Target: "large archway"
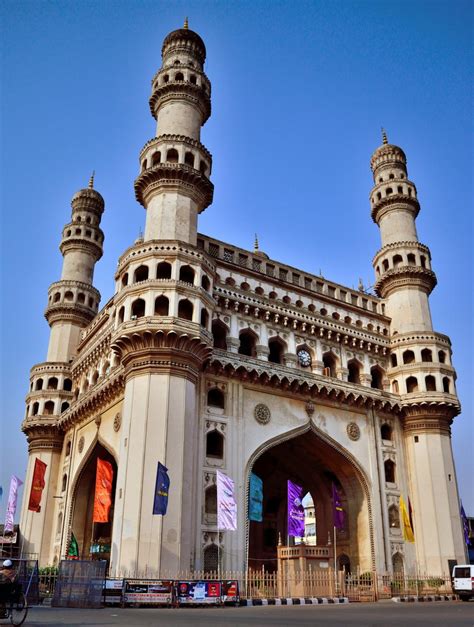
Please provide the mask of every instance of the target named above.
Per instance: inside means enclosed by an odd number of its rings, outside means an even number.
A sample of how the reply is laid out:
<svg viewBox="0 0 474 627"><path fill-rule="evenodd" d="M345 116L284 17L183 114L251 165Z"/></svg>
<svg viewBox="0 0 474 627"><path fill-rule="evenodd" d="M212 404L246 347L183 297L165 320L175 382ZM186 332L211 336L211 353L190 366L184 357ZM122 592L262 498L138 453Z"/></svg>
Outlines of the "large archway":
<svg viewBox="0 0 474 627"><path fill-rule="evenodd" d="M111 542L117 472L117 464L111 453L97 441L77 479L73 493L72 516L71 530L77 540L79 553L79 559L96 559L109 560ZM113 471L112 500L108 522L93 523L93 515L96 475L97 458L111 463Z"/></svg>
<svg viewBox="0 0 474 627"><path fill-rule="evenodd" d="M303 488L303 494L309 495L305 500L312 505L310 510L304 514L311 514L312 520L304 521L316 532L316 546L333 546L334 527L333 522L332 488L334 484L340 496L345 514L345 526L336 534L336 552L339 565L350 560L351 568L372 569L374 562L371 519L367 480L349 453L326 436L309 429L284 440L276 441L274 445L268 446L253 460L251 471L263 480L263 522L249 521L249 568L276 571L277 565L277 547L279 540L284 544L294 544L295 539L287 537L287 481L291 480ZM296 541L314 544L304 537Z"/></svg>

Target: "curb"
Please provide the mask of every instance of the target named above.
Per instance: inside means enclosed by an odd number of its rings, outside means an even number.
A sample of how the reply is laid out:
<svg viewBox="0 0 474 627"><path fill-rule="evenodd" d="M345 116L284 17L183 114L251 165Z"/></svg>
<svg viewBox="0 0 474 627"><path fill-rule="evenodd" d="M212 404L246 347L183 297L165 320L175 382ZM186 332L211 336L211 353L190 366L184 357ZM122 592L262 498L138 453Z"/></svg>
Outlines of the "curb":
<svg viewBox="0 0 474 627"><path fill-rule="evenodd" d="M447 601L452 601L457 600L457 595L428 595L424 596L410 596L396 597L392 598L392 602L424 602Z"/></svg>
<svg viewBox="0 0 474 627"><path fill-rule="evenodd" d="M243 599L239 602L241 606L269 606L292 605L309 605L332 604L342 604L349 603L349 599L346 597L333 597L329 598L325 597L294 597L292 598L280 598L258 599Z"/></svg>

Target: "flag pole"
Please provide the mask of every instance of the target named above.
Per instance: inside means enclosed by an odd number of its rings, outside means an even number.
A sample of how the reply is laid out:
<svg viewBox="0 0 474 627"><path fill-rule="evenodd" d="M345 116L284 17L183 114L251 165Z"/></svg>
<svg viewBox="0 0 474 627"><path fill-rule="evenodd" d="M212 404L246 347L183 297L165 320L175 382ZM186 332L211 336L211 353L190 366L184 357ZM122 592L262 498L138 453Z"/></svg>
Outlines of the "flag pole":
<svg viewBox="0 0 474 627"><path fill-rule="evenodd" d="M337 542L336 527L334 524L333 528L334 534L334 568L335 588L335 592L337 596Z"/></svg>

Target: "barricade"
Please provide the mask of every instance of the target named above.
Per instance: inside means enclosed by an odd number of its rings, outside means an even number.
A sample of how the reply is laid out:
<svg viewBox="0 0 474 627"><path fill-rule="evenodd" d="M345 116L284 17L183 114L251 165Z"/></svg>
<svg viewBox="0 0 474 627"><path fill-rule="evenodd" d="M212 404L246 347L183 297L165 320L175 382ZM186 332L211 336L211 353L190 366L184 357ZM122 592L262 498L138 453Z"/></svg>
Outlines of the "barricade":
<svg viewBox="0 0 474 627"><path fill-rule="evenodd" d="M98 608L102 606L103 600L103 594L107 562L102 560L98 561L82 560L61 560L58 577L52 601L52 606L57 607Z"/></svg>

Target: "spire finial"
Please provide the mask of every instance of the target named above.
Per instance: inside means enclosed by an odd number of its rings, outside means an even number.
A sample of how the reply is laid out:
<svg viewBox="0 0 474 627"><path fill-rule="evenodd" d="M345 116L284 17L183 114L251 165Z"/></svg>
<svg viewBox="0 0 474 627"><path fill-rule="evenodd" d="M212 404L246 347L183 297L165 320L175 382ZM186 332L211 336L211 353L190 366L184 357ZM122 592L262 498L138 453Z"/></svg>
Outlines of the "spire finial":
<svg viewBox="0 0 474 627"><path fill-rule="evenodd" d="M255 234L254 249L254 251L255 253L259 251L259 244L257 234Z"/></svg>
<svg viewBox="0 0 474 627"><path fill-rule="evenodd" d="M388 140L386 131L384 127L381 128L382 134L382 138L383 144L388 144Z"/></svg>
<svg viewBox="0 0 474 627"><path fill-rule="evenodd" d="M184 29L188 29L189 27L188 22L188 18L186 15L184 22Z"/></svg>
<svg viewBox="0 0 474 627"><path fill-rule="evenodd" d="M91 175L88 186L91 190L92 189L94 188L94 184L95 170L94 170Z"/></svg>

